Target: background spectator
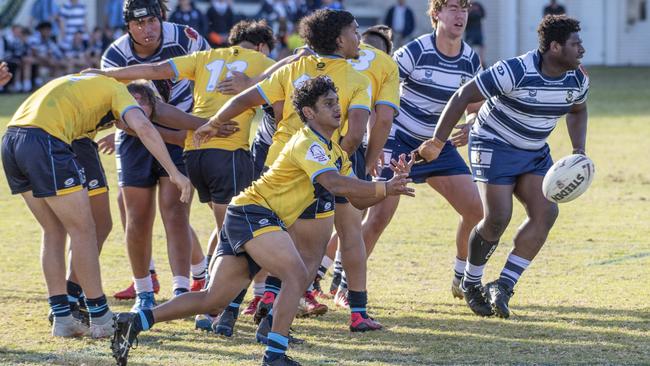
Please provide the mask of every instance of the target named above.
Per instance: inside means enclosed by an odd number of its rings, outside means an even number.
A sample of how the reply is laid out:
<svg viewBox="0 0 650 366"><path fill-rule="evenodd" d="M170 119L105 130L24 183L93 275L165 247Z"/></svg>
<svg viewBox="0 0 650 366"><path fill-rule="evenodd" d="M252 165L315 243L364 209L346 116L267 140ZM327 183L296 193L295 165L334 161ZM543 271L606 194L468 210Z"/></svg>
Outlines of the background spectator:
<svg viewBox="0 0 650 366"><path fill-rule="evenodd" d="M59 17L63 36L59 39L64 43L72 42L75 33L80 32L84 33L84 38L87 38L87 31L86 20L87 10L85 4L80 3L79 0L68 0L68 2L61 7Z"/></svg>
<svg viewBox="0 0 650 366"><path fill-rule="evenodd" d="M50 22L53 27L53 35L58 37L59 33L58 25L59 19L59 6L57 5L55 0L36 0L33 4L31 10L31 15L30 26L34 26L43 22Z"/></svg>
<svg viewBox="0 0 650 366"><path fill-rule="evenodd" d="M234 14L229 0L212 0L211 5L207 12L208 26L208 40L213 47L223 47L227 46L227 41L230 30L234 24Z"/></svg>
<svg viewBox="0 0 650 366"><path fill-rule="evenodd" d="M545 7L544 6L543 15L545 16L550 14L553 15L561 15L566 13L565 7L562 5L558 4L556 0L551 0L549 4Z"/></svg>
<svg viewBox="0 0 650 366"><path fill-rule="evenodd" d="M486 13L482 5L478 2L472 0L471 6L468 13L468 17L465 34L465 41L477 51L479 55L482 64L485 64L484 55L484 39L482 25L482 21L485 17Z"/></svg>
<svg viewBox="0 0 650 366"><path fill-rule="evenodd" d="M29 48L28 41L29 33L28 29L18 25L12 25L10 33L4 38L5 50L5 56L10 70L14 75L13 81L9 90L16 92L27 92L31 90L32 86L31 80L32 74L32 59L29 55Z"/></svg>
<svg viewBox="0 0 650 366"><path fill-rule="evenodd" d="M105 44L103 39L104 35L100 27L96 27L93 32L90 36L88 44L87 55L87 59L89 63L89 67L94 68L99 68L100 66L101 55L105 49Z"/></svg>
<svg viewBox="0 0 650 366"><path fill-rule="evenodd" d="M88 43L84 38L84 33L78 32L73 35L73 37L71 41L63 46L63 53L65 60L66 70L66 74L70 74L75 73L87 67L90 63L87 57Z"/></svg>
<svg viewBox="0 0 650 366"><path fill-rule="evenodd" d="M36 27L37 33L29 40L30 55L33 60L33 64L37 67L37 76L35 79L36 87L41 86L45 81L40 75L49 71L46 77L51 78L57 77L63 74L65 69L65 63L63 55L52 34L52 24L48 22L42 22ZM24 80L25 83L30 83L26 86L23 86L23 90L31 90L31 80Z"/></svg>
<svg viewBox="0 0 650 366"><path fill-rule="evenodd" d="M123 11L123 6L124 0L111 0L106 2L106 26L113 29L118 28L124 28Z"/></svg>
<svg viewBox="0 0 650 366"><path fill-rule="evenodd" d="M343 10L344 8L343 4L341 0L322 0L322 8L336 10Z"/></svg>
<svg viewBox="0 0 650 366"><path fill-rule="evenodd" d="M189 0L179 0L178 5L174 11L170 16L168 20L173 23L188 25L200 33L203 37L207 36L208 25L205 16L194 5L193 1Z"/></svg>
<svg viewBox="0 0 650 366"><path fill-rule="evenodd" d="M389 8L384 20L384 23L392 28L393 32L393 38L394 48L396 49L400 47L408 41L410 36L415 28L415 20L413 12L411 8L407 6L405 0L398 0L397 4Z"/></svg>

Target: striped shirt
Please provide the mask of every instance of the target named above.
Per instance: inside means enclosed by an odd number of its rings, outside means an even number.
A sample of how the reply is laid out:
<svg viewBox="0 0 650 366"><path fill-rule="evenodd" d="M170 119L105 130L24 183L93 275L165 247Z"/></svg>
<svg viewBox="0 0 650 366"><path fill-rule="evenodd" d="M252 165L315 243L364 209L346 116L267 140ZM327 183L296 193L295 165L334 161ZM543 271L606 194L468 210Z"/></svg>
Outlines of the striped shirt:
<svg viewBox="0 0 650 366"><path fill-rule="evenodd" d="M61 7L59 14L64 22L64 27L63 31L65 36L64 39L66 42L70 42L76 32L86 33L86 20L87 10L85 5L80 2L72 5L72 2L68 2Z"/></svg>
<svg viewBox="0 0 650 366"><path fill-rule="evenodd" d="M582 67L569 71L557 78L550 78L541 74L540 67L541 56L538 50L534 50L516 58L500 61L480 74L476 79L477 86L487 100L480 109L476 123L471 131L474 136L502 141L521 149L537 150L545 146L547 138L555 127L559 118L569 112L573 105L586 102L589 86L589 79Z"/></svg>
<svg viewBox="0 0 650 366"><path fill-rule="evenodd" d="M274 113L272 106L265 104L263 107L263 115L262 119L259 123L256 135L256 139L265 144L269 146L272 144L272 139L277 129L277 126Z"/></svg>
<svg viewBox="0 0 650 366"><path fill-rule="evenodd" d="M397 130L401 131L412 137L422 140L431 138L439 118L447 102L456 91L464 84L472 79L482 70L479 57L466 42L462 43L460 53L454 57L448 57L437 50L435 43L435 32L421 36L394 52L394 58L399 67L399 76L401 89L400 96L400 108L399 115L395 118L391 135Z"/></svg>
<svg viewBox="0 0 650 366"><path fill-rule="evenodd" d="M173 23L163 22L162 38L162 45L156 53L147 58L141 58L136 55L132 47L132 42L128 33L119 38L111 44L102 57L101 68L122 67L136 64L153 63L179 56L184 56L197 51L210 49L208 43L191 28ZM168 80L160 80L153 82L164 101L186 112L191 112L193 105L193 85L190 80L185 79L176 81Z"/></svg>

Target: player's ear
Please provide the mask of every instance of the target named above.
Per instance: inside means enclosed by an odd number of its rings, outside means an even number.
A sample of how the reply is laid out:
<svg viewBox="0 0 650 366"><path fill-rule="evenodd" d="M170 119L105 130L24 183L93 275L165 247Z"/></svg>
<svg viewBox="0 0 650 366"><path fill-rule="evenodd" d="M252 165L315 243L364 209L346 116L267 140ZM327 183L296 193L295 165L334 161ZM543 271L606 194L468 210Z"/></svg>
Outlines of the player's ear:
<svg viewBox="0 0 650 366"><path fill-rule="evenodd" d="M302 112L305 117L309 120L313 120L316 114L316 111L312 108L308 106L304 106L303 108L302 106Z"/></svg>

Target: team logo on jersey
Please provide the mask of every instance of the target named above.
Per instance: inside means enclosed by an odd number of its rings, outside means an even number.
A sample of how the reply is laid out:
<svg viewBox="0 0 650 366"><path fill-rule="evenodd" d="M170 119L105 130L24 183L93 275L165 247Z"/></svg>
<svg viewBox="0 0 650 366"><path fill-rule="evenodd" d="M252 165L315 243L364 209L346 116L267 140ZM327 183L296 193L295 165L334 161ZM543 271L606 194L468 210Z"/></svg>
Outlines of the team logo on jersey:
<svg viewBox="0 0 650 366"><path fill-rule="evenodd" d="M258 222L260 226L266 226L270 224L269 220L265 218L258 221Z"/></svg>
<svg viewBox="0 0 650 366"><path fill-rule="evenodd" d="M467 76L465 75L461 75L460 82L460 86L463 86L467 81Z"/></svg>
<svg viewBox="0 0 650 366"><path fill-rule="evenodd" d="M567 92L566 101L567 103L571 103L573 100L574 99L573 92L572 90L568 90Z"/></svg>
<svg viewBox="0 0 650 366"><path fill-rule="evenodd" d="M433 75L433 70L425 70L425 77L429 79L431 79Z"/></svg>
<svg viewBox="0 0 650 366"><path fill-rule="evenodd" d="M233 55L236 56L239 54L239 50L236 48L234 48L233 51Z"/></svg>
<svg viewBox="0 0 650 366"><path fill-rule="evenodd" d="M531 98L535 98L537 95L537 90L529 90L529 92L528 93Z"/></svg>
<svg viewBox="0 0 650 366"><path fill-rule="evenodd" d="M198 39L198 34L195 30L190 27L186 27L185 26L184 31L187 37L195 41L199 40Z"/></svg>
<svg viewBox="0 0 650 366"><path fill-rule="evenodd" d="M322 69L327 65L323 62L318 62L320 63L316 63L318 64L316 65L318 69Z"/></svg>
<svg viewBox="0 0 650 366"><path fill-rule="evenodd" d="M325 165L329 162L329 158L326 153L322 146L315 142L309 147L309 148L304 159L316 162L320 164Z"/></svg>

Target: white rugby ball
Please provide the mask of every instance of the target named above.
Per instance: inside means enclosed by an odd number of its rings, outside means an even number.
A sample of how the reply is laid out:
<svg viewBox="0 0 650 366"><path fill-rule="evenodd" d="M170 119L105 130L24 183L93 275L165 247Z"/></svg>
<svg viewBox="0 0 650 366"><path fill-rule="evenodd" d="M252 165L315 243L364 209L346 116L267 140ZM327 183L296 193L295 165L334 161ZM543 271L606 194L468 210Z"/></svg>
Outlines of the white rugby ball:
<svg viewBox="0 0 650 366"><path fill-rule="evenodd" d="M546 174L543 180L542 190L545 198L552 202L561 203L569 202L575 199L581 195L587 190L593 179L595 174L595 169L592 160L584 155L574 154L565 157L557 161Z"/></svg>

